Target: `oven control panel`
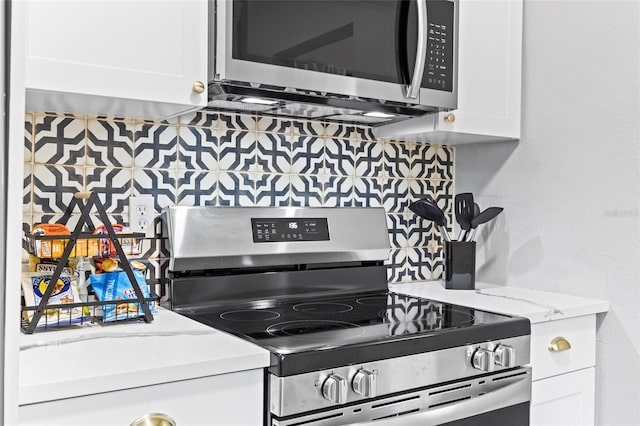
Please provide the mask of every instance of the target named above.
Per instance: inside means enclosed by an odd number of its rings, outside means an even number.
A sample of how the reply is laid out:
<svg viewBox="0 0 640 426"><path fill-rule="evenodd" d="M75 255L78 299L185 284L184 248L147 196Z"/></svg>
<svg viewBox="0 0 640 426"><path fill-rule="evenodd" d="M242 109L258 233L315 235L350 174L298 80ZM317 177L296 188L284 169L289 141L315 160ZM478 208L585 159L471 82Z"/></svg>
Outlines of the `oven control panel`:
<svg viewBox="0 0 640 426"><path fill-rule="evenodd" d="M252 218L251 222L253 239L253 243L278 242L317 241L330 241L329 231L327 218Z"/></svg>

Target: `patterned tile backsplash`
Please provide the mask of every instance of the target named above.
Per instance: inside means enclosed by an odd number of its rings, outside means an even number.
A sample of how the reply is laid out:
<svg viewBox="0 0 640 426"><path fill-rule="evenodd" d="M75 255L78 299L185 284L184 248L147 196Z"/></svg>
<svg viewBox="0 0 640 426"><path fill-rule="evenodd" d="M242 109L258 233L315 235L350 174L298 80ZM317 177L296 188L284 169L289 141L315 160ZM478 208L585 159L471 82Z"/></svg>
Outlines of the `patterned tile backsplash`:
<svg viewBox="0 0 640 426"><path fill-rule="evenodd" d="M128 197L140 195L153 195L157 214L168 205L254 206L364 206L385 207L392 249L387 263L389 282L401 282L440 279L443 273L442 240L432 224L415 216L407 207L410 202L428 194L435 198L447 215L449 231L451 226L454 173L452 147L406 142L376 141L370 128L357 126L222 112L198 112L183 116L173 123L114 117L96 117L64 114L29 112L25 116L24 212L23 227L26 232L36 223L59 221L64 216L73 194L79 191L96 191L114 223L128 223ZM159 280L167 263L167 254L157 239L145 240L144 255L149 258L153 277ZM72 213L68 223L71 228L80 217L78 211Z"/></svg>

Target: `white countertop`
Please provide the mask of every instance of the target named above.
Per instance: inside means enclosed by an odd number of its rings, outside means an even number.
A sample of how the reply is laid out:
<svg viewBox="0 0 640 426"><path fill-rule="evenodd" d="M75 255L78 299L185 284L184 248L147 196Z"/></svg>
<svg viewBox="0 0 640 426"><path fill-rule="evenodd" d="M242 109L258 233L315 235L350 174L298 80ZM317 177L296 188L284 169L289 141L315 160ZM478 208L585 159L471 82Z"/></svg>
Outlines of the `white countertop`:
<svg viewBox="0 0 640 426"><path fill-rule="evenodd" d="M265 367L269 365L270 357L268 351L238 338L203 325L166 309L159 308L152 322L136 321L104 326L97 325L73 329L65 329L20 335L19 404L23 405L51 400L195 378Z"/></svg>
<svg viewBox="0 0 640 426"><path fill-rule="evenodd" d="M525 317L529 319L531 324L605 312L609 310L609 302L602 300L586 298L556 293L544 292L514 287L499 287L486 284L477 284L475 290L455 290L445 289L444 282L440 281L430 281L388 285L391 291L474 308L508 315Z"/></svg>

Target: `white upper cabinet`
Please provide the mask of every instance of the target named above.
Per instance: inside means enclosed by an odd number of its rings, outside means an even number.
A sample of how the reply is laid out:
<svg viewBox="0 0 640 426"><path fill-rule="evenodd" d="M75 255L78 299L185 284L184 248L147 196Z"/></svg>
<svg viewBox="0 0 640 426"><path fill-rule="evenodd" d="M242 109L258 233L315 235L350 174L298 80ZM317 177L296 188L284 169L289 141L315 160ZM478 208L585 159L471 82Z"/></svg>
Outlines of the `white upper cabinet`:
<svg viewBox="0 0 640 426"><path fill-rule="evenodd" d="M168 0L162 1L140 0L127 1L87 0L30 0L28 4L28 18L26 64L27 108L31 110L118 115L147 118L163 118L205 106L207 101L207 0Z"/></svg>
<svg viewBox="0 0 640 426"><path fill-rule="evenodd" d="M459 9L458 108L453 111L427 115L377 128L374 132L378 138L389 138L399 140L410 140L440 144L458 144L515 140L520 138L522 42L523 0L460 0Z"/></svg>

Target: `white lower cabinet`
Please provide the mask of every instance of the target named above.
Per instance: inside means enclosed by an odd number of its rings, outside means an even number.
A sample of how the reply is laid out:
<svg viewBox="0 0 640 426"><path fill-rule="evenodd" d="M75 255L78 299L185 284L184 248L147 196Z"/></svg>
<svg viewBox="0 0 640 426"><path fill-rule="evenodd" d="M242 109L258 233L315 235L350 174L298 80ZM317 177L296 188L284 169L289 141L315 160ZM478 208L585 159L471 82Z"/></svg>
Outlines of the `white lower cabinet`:
<svg viewBox="0 0 640 426"><path fill-rule="evenodd" d="M585 426L594 424L595 370L595 314L561 320L532 324L531 337L532 394L531 407L531 426Z"/></svg>
<svg viewBox="0 0 640 426"><path fill-rule="evenodd" d="M532 382L531 425L560 426L581 426L594 424L594 411L593 406L595 389L594 385L595 375L595 367Z"/></svg>
<svg viewBox="0 0 640 426"><path fill-rule="evenodd" d="M106 425L119 425L126 426L144 415L152 413L162 413L172 418L177 426L200 425L222 425L226 426L239 425L260 425L263 421L263 369L255 369L246 371L110 392L21 406L19 410L20 425Z"/></svg>

